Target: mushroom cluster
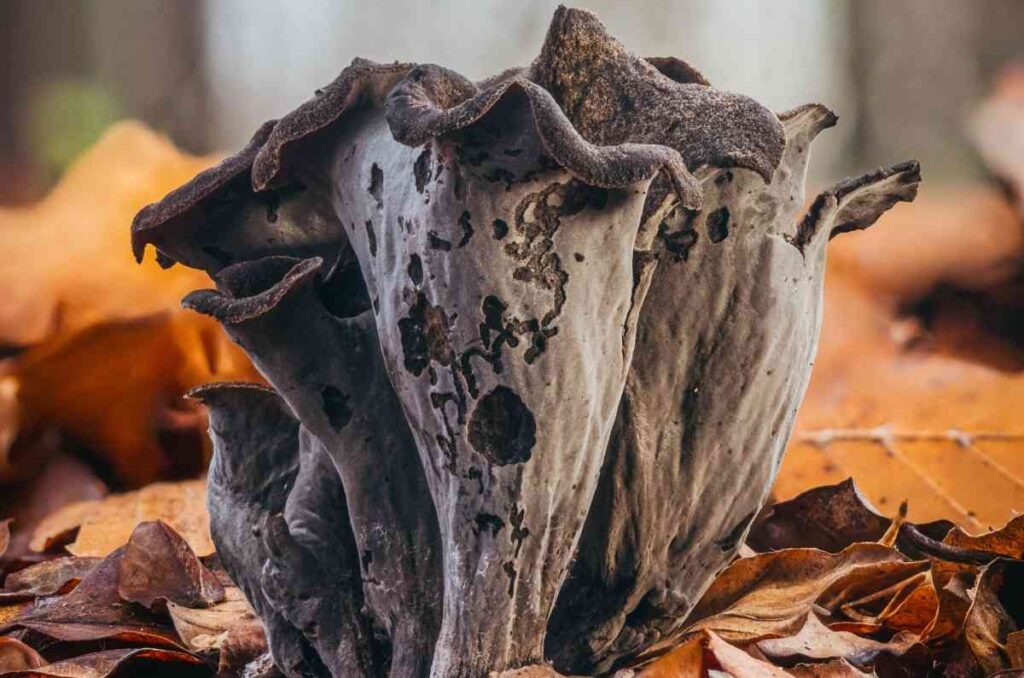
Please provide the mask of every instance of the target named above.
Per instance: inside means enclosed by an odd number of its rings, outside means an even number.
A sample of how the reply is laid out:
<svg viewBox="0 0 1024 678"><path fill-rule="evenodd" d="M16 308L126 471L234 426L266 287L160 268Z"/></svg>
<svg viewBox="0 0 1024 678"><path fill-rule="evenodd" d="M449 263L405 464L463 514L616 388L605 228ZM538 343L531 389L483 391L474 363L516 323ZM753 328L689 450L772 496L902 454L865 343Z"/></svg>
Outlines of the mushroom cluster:
<svg viewBox="0 0 1024 678"><path fill-rule="evenodd" d="M204 269L217 286L188 295L184 305L219 320L273 387L214 383L193 393L209 406L215 453L209 477L212 531L223 562L265 622L274 659L286 675L470 677L546 661L567 673L607 673L678 629L714 575L732 558L765 499L809 377L818 339L826 242L837 233L866 227L897 201L914 199L920 176L913 161L843 182L817 197L803 217L803 184L811 141L837 117L816 103L778 115L747 97L718 90L680 59L631 56L587 11L559 8L535 62L477 83L436 65L354 61L337 79L289 115L261 126L247 147L138 214L131 233L137 258L152 244L161 262Z"/></svg>

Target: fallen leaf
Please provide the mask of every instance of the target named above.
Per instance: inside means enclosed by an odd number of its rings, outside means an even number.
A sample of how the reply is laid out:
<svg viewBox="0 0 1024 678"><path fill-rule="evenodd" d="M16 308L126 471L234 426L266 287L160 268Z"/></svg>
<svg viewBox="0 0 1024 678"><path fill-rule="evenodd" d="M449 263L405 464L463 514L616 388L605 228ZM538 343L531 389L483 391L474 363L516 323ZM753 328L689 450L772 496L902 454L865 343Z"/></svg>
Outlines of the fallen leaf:
<svg viewBox="0 0 1024 678"><path fill-rule="evenodd" d="M180 153L169 140L132 121L113 125L94 146L74 162L48 196L32 206L0 210L0 249L5 253L0 263L0 288L5 292L0 307L0 345L29 346L41 343L57 332L73 332L104 321L134 318L177 307L181 297L207 281L203 274L180 266L167 273L151 260L137 267L126 238L134 213L214 163L214 159L193 157Z"/></svg>
<svg viewBox="0 0 1024 678"><path fill-rule="evenodd" d="M191 477L201 472L207 461L204 412L182 396L189 388L215 380L258 381L257 375L240 349L229 341L214 320L190 312L174 311L133 319L95 325L70 334L62 334L18 356L13 372L3 379L17 395L17 423L20 437L31 439L35 433L53 427L95 452L121 482L132 488L168 477ZM17 447L11 448L8 463L11 472L32 462L21 458Z"/></svg>
<svg viewBox="0 0 1024 678"><path fill-rule="evenodd" d="M831 552L839 552L854 543L877 541L884 533L890 521L871 508L851 478L840 483L811 489L788 501L775 504L755 522L745 542L756 551L762 552L795 547L817 548Z"/></svg>
<svg viewBox="0 0 1024 678"><path fill-rule="evenodd" d="M1008 635L1020 631L1019 624L1024 623L1024 562L1006 559L999 559L984 567L971 594L972 603L965 620L964 636L968 646L986 675L1017 668L1013 665L1007 646Z"/></svg>
<svg viewBox="0 0 1024 678"><path fill-rule="evenodd" d="M17 639L8 637L0 637L0 674L7 675L8 672L37 668L47 663L43 657L31 647Z"/></svg>
<svg viewBox="0 0 1024 678"><path fill-rule="evenodd" d="M74 555L103 557L126 543L138 523L149 521L162 521L181 536L198 557L208 556L215 551L209 533L209 517L206 510L206 483L204 479L172 483L155 483L137 491L112 495L102 500L78 503L67 506L41 522L33 535L31 546L35 551L44 550L50 539L78 528L77 538L66 549Z"/></svg>
<svg viewBox="0 0 1024 678"><path fill-rule="evenodd" d="M169 141L135 122L117 124L70 167L57 186L34 206L0 209L0 290L0 354L16 354L0 374L0 483L25 482L44 465L36 439L58 430L104 465L123 487L137 487L156 480L195 476L208 460L204 418L198 408L180 398L189 388L215 380L260 380L244 353L230 342L215 322L180 308L180 298L209 281L204 273L181 266L167 272L153 259L137 265L126 237L135 212L212 164L213 158L195 158L179 152Z"/></svg>
<svg viewBox="0 0 1024 678"><path fill-rule="evenodd" d="M809 614L802 629L794 636L760 641L757 646L769 659L787 665L803 660L824 660L841 659L858 666L869 666L882 651L900 655L918 641L918 637L910 633L897 634L887 641L880 641L845 632L838 632L830 629L821 622L815 614Z"/></svg>
<svg viewBox="0 0 1024 678"><path fill-rule="evenodd" d="M923 321L905 311L945 289L961 290L1019 310L994 312L989 318L1011 317L1021 309L1018 272L1024 265L1024 230L1016 210L995 189L931 192L926 188L916 202L885 217L869 231L855 234L831 244L821 342L810 385L773 493L784 500L808 489L852 477L874 506L890 514L902 500L909 500L908 520L919 523L947 518L972 533L1003 523L1024 506L1024 424L1018 413L1024 400L1024 351L1018 343L988 328L976 305L936 301Z"/></svg>
<svg viewBox="0 0 1024 678"><path fill-rule="evenodd" d="M99 499L107 495L108 489L86 463L60 450L59 436L53 436L54 440L44 443L48 447L52 445L53 452L46 451L43 455L42 468L29 482L15 487L4 487L0 494L0 515L8 515L14 519L11 541L7 553L0 557L0 563L22 559L30 554L29 543L36 527L46 516L71 503Z"/></svg>
<svg viewBox="0 0 1024 678"><path fill-rule="evenodd" d="M60 641L77 642L101 640L116 640L127 643L181 649L176 635L168 622L138 606L124 604L118 594L118 575L120 563L124 555L124 547L108 556L83 578L80 584L68 594L51 599L40 599L0 627L0 634L12 628L25 628Z"/></svg>
<svg viewBox="0 0 1024 678"><path fill-rule="evenodd" d="M835 660L826 663L814 664L800 664L787 669L787 673L798 678L871 678L874 674L864 673L844 660Z"/></svg>
<svg viewBox="0 0 1024 678"><path fill-rule="evenodd" d="M958 529L953 530L944 538L944 543L961 548L985 551L1002 555L1011 558L1024 559L1024 516L1016 516L1001 528L978 536L972 536Z"/></svg>
<svg viewBox="0 0 1024 678"><path fill-rule="evenodd" d="M91 653L38 667L4 674L4 678L106 678L115 676L144 676L148 678L209 675L208 669L203 661L187 653L155 648L117 649Z"/></svg>
<svg viewBox="0 0 1024 678"><path fill-rule="evenodd" d="M835 555L816 549L791 549L763 554L735 561L719 575L688 617L687 631L704 629L713 631L728 641L747 642L793 634L799 631L815 603L827 593L838 602L854 586L868 589L880 582L889 582L896 576L906 576L920 567L919 563L909 562L895 550L874 543L856 543Z"/></svg>
<svg viewBox="0 0 1024 678"><path fill-rule="evenodd" d="M137 524L119 561L118 582L118 593L123 600L140 604L152 610L157 601L189 607L208 607L224 600L224 588L215 575L202 565L185 540L164 523L159 521L148 521Z"/></svg>
<svg viewBox="0 0 1024 678"><path fill-rule="evenodd" d="M222 676L236 673L268 651L267 641L263 627L259 620L254 617L241 620L233 626L229 627L219 647L219 656L218 671Z"/></svg>
<svg viewBox="0 0 1024 678"><path fill-rule="evenodd" d="M540 665L536 666L531 666L499 672L493 672L489 674L488 678L566 678L546 665Z"/></svg>
<svg viewBox="0 0 1024 678"><path fill-rule="evenodd" d="M1015 631L1007 634L1006 646L1006 650L1010 663L1012 669L1024 669L1024 631Z"/></svg>
<svg viewBox="0 0 1024 678"><path fill-rule="evenodd" d="M789 674L784 670L752 656L741 649L732 645L713 632L704 630L691 635L680 646L646 666L639 674L637 678L702 678L708 675L708 670L717 670L735 678L789 678Z"/></svg>
<svg viewBox="0 0 1024 678"><path fill-rule="evenodd" d="M0 520L0 556L3 556L7 549L10 542L10 519Z"/></svg>
<svg viewBox="0 0 1024 678"><path fill-rule="evenodd" d="M37 563L8 575L3 583L4 587L0 591L0 602L12 601L65 592L67 588L76 584L102 561L98 558L64 557Z"/></svg>
<svg viewBox="0 0 1024 678"><path fill-rule="evenodd" d="M204 651L219 648L231 630L237 626L257 621L255 614L238 587L229 586L224 589L224 597L222 601L210 607L198 609L170 602L167 607L173 624L179 636L190 649L197 651Z"/></svg>

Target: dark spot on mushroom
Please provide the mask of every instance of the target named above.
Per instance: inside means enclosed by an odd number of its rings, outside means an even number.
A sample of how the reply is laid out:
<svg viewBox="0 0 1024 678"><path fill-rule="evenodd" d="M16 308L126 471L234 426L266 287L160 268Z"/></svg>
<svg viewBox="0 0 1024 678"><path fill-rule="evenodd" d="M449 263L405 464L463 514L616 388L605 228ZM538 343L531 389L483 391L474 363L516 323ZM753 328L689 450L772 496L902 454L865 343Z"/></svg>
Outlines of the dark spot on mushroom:
<svg viewBox="0 0 1024 678"><path fill-rule="evenodd" d="M512 530L510 534L510 541L516 546L516 557L518 557L520 551L523 543L530 533L529 529L523 526L525 518L525 508L520 509L517 504L513 504L510 516L510 522L512 526Z"/></svg>
<svg viewBox="0 0 1024 678"><path fill-rule="evenodd" d="M280 206L280 198L275 192L270 191L265 194L264 198L266 205L266 218L269 223L275 223L278 219L278 210Z"/></svg>
<svg viewBox="0 0 1024 678"><path fill-rule="evenodd" d="M732 181L734 176L731 170L727 170L715 177L715 184L720 187Z"/></svg>
<svg viewBox="0 0 1024 678"><path fill-rule="evenodd" d="M735 525L727 534L715 541L715 544L724 552L728 552L737 547L746 529L753 520L755 516L755 512L751 512Z"/></svg>
<svg viewBox="0 0 1024 678"><path fill-rule="evenodd" d="M473 448L491 463L497 465L523 463L529 460L536 441L536 424L533 414L518 395L508 387L498 386L481 398L472 412L468 425L468 439Z"/></svg>
<svg viewBox="0 0 1024 678"><path fill-rule="evenodd" d="M476 480L478 484L478 490L480 494L483 494L484 490L483 474L479 468L473 467L466 473L466 478L472 480Z"/></svg>
<svg viewBox="0 0 1024 678"><path fill-rule="evenodd" d="M585 256L581 253L578 252L574 253L574 258L577 262L581 262L585 261Z"/></svg>
<svg viewBox="0 0 1024 678"><path fill-rule="evenodd" d="M364 549L362 553L361 560L362 567L365 572L373 561L373 557L372 552L368 549Z"/></svg>
<svg viewBox="0 0 1024 678"><path fill-rule="evenodd" d="M514 594L514 590L517 574L513 562L507 561L503 564L502 569L509 579L509 582L507 592L510 599Z"/></svg>
<svg viewBox="0 0 1024 678"><path fill-rule="evenodd" d="M372 220L366 220L365 225L367 236L368 247L371 256L376 256L377 245L374 228Z"/></svg>
<svg viewBox="0 0 1024 678"><path fill-rule="evenodd" d="M352 416L352 411L348 404L349 397L333 386L327 386L322 389L321 395L322 397L322 406L331 427L336 431L342 430L349 422Z"/></svg>
<svg viewBox="0 0 1024 678"><path fill-rule="evenodd" d="M407 269L408 274L413 283L417 286L421 285L423 281L423 270L421 258L416 254L412 254Z"/></svg>
<svg viewBox="0 0 1024 678"><path fill-rule="evenodd" d="M416 376L420 376L430 363L434 361L445 366L450 365L455 358L455 353L450 343L451 320L442 307L430 304L422 292L418 292L416 298L407 316L398 321L404 359L404 367Z"/></svg>
<svg viewBox="0 0 1024 678"><path fill-rule="evenodd" d="M495 240L500 240L507 236L509 229L508 223L501 219L495 219L493 223L493 236Z"/></svg>
<svg viewBox="0 0 1024 678"><path fill-rule="evenodd" d="M383 208L383 172L376 163L372 163L370 183L367 190L376 201L378 209Z"/></svg>
<svg viewBox="0 0 1024 678"><path fill-rule="evenodd" d="M432 249L449 252L452 248L451 242L442 238L434 231L428 231L428 244Z"/></svg>
<svg viewBox="0 0 1024 678"><path fill-rule="evenodd" d="M713 243L718 243L726 239L729 233L729 225L730 213L728 208L723 206L709 214L707 218L707 228L709 240Z"/></svg>
<svg viewBox="0 0 1024 678"><path fill-rule="evenodd" d="M690 227L685 227L679 230L673 231L667 231L668 227L666 223L662 222L659 228L658 237L662 242L665 248L672 256L673 261L677 262L682 261L686 261L690 250L696 242L698 237L697 232Z"/></svg>
<svg viewBox="0 0 1024 678"><path fill-rule="evenodd" d="M470 240L474 234L474 230L471 221L471 215L469 211L463 211L459 218L458 223L462 230L462 236L457 245L458 249L464 247Z"/></svg>
<svg viewBox="0 0 1024 678"><path fill-rule="evenodd" d="M414 174L416 189L418 193L423 193L426 185L430 178L431 144L427 143L422 152L415 161L414 166Z"/></svg>
<svg viewBox="0 0 1024 678"><path fill-rule="evenodd" d="M500 531L504 526L504 521L499 517L495 515L487 513L478 513L475 518L476 529L478 533L489 532L492 537L496 537Z"/></svg>

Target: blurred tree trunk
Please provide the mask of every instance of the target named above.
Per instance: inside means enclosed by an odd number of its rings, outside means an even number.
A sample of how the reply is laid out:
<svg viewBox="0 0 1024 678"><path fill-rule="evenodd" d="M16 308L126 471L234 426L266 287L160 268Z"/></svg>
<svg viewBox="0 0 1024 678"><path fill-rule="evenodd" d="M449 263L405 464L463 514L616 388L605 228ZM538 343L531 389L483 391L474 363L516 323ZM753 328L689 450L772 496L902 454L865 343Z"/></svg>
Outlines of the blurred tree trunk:
<svg viewBox="0 0 1024 678"><path fill-rule="evenodd" d="M32 135L32 126L39 122L40 93L54 83L73 82L110 102L116 116L137 118L167 134L188 150L206 151L207 90L202 69L202 0L77 0L0 0L0 182L9 188L0 188L0 200L14 196L8 184L39 171L39 138ZM66 102L73 118L75 101Z"/></svg>
<svg viewBox="0 0 1024 678"><path fill-rule="evenodd" d="M202 66L203 37L201 0L90 0L91 10L92 58L97 79L115 90L128 116L142 120L168 134L180 145L193 152L208 151L208 118L206 82Z"/></svg>
<svg viewBox="0 0 1024 678"><path fill-rule="evenodd" d="M957 179L979 172L979 166L964 132L967 118L1002 65L1014 58L1024 58L1024 3L1019 0L860 0L850 3L853 74L859 90L858 138L853 147L859 149L857 164L879 165L907 156L919 158L928 179Z"/></svg>

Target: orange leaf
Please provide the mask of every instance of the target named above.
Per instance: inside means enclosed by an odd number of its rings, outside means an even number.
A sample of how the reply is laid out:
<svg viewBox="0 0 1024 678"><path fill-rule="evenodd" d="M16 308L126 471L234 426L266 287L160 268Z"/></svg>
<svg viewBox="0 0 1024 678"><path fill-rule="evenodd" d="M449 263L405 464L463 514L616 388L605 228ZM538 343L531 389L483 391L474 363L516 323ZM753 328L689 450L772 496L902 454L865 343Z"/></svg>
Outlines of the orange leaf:
<svg viewBox="0 0 1024 678"><path fill-rule="evenodd" d="M126 544L137 524L148 521L162 521L183 537L190 547L200 557L212 554L214 549L209 533L209 517L206 510L206 480L202 479L175 483L156 483L137 491L113 495L101 500L76 503L63 508L42 521L35 531L31 545L34 550L44 550L53 538L80 527L76 540L66 548L76 556L103 557Z"/></svg>

